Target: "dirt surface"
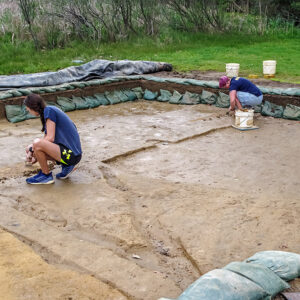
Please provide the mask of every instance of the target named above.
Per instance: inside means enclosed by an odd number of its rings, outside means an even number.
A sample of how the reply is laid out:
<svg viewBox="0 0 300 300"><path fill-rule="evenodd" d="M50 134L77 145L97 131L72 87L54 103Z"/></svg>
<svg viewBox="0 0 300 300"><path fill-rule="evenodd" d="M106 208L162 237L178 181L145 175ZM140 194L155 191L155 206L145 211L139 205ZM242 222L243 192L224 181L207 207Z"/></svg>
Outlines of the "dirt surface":
<svg viewBox="0 0 300 300"><path fill-rule="evenodd" d="M299 193L300 162L299 157L300 137L299 122L255 116L255 125L259 126L258 130L242 132L232 128L233 118L225 114L227 110L205 105L187 106L145 101L139 101L68 113L78 128L82 142L84 154L78 170L68 179L49 186L30 186L25 183L25 178L36 171L36 167L25 167L23 149L36 137L40 136L41 125L39 120L30 120L12 125L4 120L0 120L0 149L1 153L0 170L1 189L0 200L0 226L15 236L0 231L0 273L9 274L8 280L0 280L1 295L6 299L34 299L33 287L38 287L40 299L156 299L163 297L175 298L201 275L215 268L220 268L233 261L241 261L261 250L279 250L300 253L299 216L300 210ZM23 267L23 258L17 250L23 247L27 263ZM292 284L294 290L300 291L300 282L295 280ZM60 288L66 286L68 298ZM54 273L58 275L58 282L53 282ZM57 173L61 170L57 165L52 172ZM86 286L91 286L89 295L86 290ZM29 287L27 278L33 278ZM76 284L79 280L88 284Z"/></svg>

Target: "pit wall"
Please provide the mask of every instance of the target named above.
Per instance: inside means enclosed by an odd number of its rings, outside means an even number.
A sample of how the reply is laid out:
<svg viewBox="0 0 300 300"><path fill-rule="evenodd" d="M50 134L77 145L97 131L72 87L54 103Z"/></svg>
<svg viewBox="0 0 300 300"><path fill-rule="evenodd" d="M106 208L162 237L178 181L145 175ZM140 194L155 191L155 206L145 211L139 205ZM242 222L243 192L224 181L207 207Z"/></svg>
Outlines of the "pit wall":
<svg viewBox="0 0 300 300"><path fill-rule="evenodd" d="M5 105L22 105L25 96L32 93L41 94L45 101L50 102L57 102L57 97L64 97L69 98L74 97L82 97L93 96L98 93L103 93L118 90L131 89L141 87L142 89L160 93L161 90L166 90L172 93L176 91L182 94L187 92L200 95L205 91L213 93L221 92L228 95L228 90L218 89L218 81L203 81L191 79L171 78L165 78L150 76L139 75L135 76L123 76L80 82L73 82L57 86L24 88L9 90L0 93L0 118L6 118ZM264 101L271 102L270 110L273 112L278 104L284 108L287 106L300 106L300 89L294 88L283 89L281 88L268 88L259 86L264 95ZM204 103L200 101L197 103Z"/></svg>

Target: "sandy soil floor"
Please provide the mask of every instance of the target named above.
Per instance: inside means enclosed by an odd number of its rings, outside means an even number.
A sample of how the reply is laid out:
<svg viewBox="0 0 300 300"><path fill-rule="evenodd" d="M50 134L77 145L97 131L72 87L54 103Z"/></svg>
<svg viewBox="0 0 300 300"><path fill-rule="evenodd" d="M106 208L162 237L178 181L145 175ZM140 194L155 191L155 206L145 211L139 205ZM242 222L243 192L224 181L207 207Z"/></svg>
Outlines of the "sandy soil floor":
<svg viewBox="0 0 300 300"><path fill-rule="evenodd" d="M202 274L233 261L241 261L261 250L280 250L300 253L300 195L300 161L299 157L300 139L299 122L255 116L255 120L258 130L242 132L232 128L233 118L226 115L226 110L206 105L182 106L155 102L140 101L69 113L80 131L84 154L78 170L68 179L49 186L30 186L25 183L25 178L36 171L36 167L25 167L23 148L40 135L40 120L30 120L16 124L11 124L4 120L0 120L0 149L1 153L0 170L1 189L0 198L0 225L5 231L0 231L0 273L4 274L0 281L0 290L5 299L137 299L150 300L162 297L176 297L190 284ZM293 282L293 290L300 290L300 281ZM53 273L60 279L53 283ZM18 252L24 246L24 257ZM53 172L59 172L59 167L55 166Z"/></svg>

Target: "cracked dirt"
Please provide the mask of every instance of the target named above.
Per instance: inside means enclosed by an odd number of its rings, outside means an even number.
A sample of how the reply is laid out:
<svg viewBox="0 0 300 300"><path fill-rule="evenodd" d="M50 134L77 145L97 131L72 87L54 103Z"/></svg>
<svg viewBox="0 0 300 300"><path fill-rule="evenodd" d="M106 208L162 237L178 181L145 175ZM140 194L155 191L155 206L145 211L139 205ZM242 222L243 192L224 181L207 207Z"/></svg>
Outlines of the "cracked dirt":
<svg viewBox="0 0 300 300"><path fill-rule="evenodd" d="M299 216L300 210L299 193L300 162L299 157L300 135L299 122L255 116L255 125L259 126L258 130L242 132L232 128L233 118L226 115L226 110L206 105L184 106L153 102L140 101L69 113L80 133L84 154L78 170L66 181L57 181L52 186L30 186L25 183L25 178L36 171L36 167L26 167L24 163L24 148L36 137L40 136L40 120L30 120L12 125L4 120L0 120L0 149L1 153L0 172L1 187L0 198L0 288L3 299L157 299L161 297L177 297L185 288L202 274L233 261L241 261L261 250L280 250L300 253ZM53 173L59 172L59 167L53 166Z"/></svg>

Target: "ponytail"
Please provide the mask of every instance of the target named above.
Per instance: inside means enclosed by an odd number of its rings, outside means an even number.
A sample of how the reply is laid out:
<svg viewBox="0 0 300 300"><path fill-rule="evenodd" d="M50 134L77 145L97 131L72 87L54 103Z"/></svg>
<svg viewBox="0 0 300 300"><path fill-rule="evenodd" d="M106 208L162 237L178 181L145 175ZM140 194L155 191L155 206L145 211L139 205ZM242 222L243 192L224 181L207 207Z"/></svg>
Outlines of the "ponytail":
<svg viewBox="0 0 300 300"><path fill-rule="evenodd" d="M31 94L27 96L24 101L24 105L31 109L39 114L42 125L42 130L40 131L44 132L46 129L46 123L44 117L44 110L46 106L46 104L42 97L36 94Z"/></svg>

